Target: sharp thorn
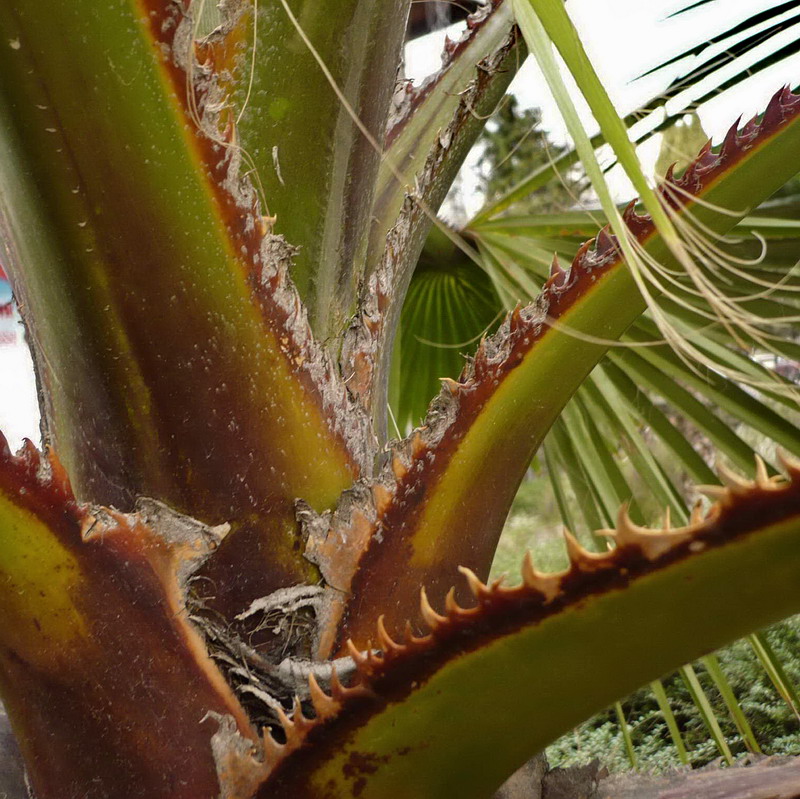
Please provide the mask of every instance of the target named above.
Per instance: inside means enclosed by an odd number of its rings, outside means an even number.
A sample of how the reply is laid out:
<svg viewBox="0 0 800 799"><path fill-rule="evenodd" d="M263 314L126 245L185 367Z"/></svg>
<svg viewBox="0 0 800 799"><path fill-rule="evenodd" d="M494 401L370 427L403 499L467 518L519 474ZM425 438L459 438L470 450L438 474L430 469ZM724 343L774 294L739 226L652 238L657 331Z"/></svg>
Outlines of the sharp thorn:
<svg viewBox="0 0 800 799"><path fill-rule="evenodd" d="M424 587L420 588L420 612L425 622L433 632L443 623L447 621L446 617L440 615L434 610L430 604Z"/></svg>
<svg viewBox="0 0 800 799"><path fill-rule="evenodd" d="M598 233L595 244L595 252L601 256L605 255L616 248L616 242L610 233L610 229L608 225L605 225Z"/></svg>
<svg viewBox="0 0 800 799"><path fill-rule="evenodd" d="M338 672L335 667L332 667L331 672L330 683L331 695L334 701L340 701L344 695L346 689L343 685L339 676Z"/></svg>
<svg viewBox="0 0 800 799"><path fill-rule="evenodd" d="M565 526L562 530L562 535L564 539L569 559L572 564L577 564L585 559L585 556L589 554L580 544L570 531Z"/></svg>
<svg viewBox="0 0 800 799"><path fill-rule="evenodd" d="M758 454L755 454L756 485L760 488L769 488L772 484L765 462Z"/></svg>
<svg viewBox="0 0 800 799"><path fill-rule="evenodd" d="M749 138L754 135L758 131L759 123L759 119L758 115L754 115L744 126L740 134L742 138Z"/></svg>
<svg viewBox="0 0 800 799"><path fill-rule="evenodd" d="M736 494L743 494L753 489L754 483L731 470L722 463L717 463L717 473L722 483L732 492Z"/></svg>
<svg viewBox="0 0 800 799"><path fill-rule="evenodd" d="M393 652L401 647L394 641L388 633L385 626L385 618L383 614L381 614L378 619L377 624L378 640L384 653Z"/></svg>
<svg viewBox="0 0 800 799"><path fill-rule="evenodd" d="M530 551L526 551L522 561L521 572L524 584L530 588L537 588L537 574L531 553Z"/></svg>
<svg viewBox="0 0 800 799"><path fill-rule="evenodd" d="M357 668L361 669L362 665L366 664L368 658L366 654L358 649L355 645L352 639L348 638L346 642L346 647L350 656L353 660Z"/></svg>
<svg viewBox="0 0 800 799"><path fill-rule="evenodd" d="M742 117L740 116L729 129L722 143L720 152L723 158L729 158L740 149L738 131Z"/></svg>
<svg viewBox="0 0 800 799"><path fill-rule="evenodd" d="M556 288L562 288L567 280L567 272L562 267L559 261L557 254L554 254L550 270L550 284Z"/></svg>
<svg viewBox="0 0 800 799"><path fill-rule="evenodd" d="M573 261L573 267L580 267L585 260L588 252L593 245L594 241L595 240L591 239L581 245L578 250Z"/></svg>
<svg viewBox="0 0 800 799"><path fill-rule="evenodd" d="M443 386L447 388L452 396L456 396L461 388L460 384L456 381L449 377L439 378Z"/></svg>
<svg viewBox="0 0 800 799"><path fill-rule="evenodd" d="M275 711L279 722L286 736L287 742L295 735L295 724L288 716L282 707L278 707Z"/></svg>
<svg viewBox="0 0 800 799"><path fill-rule="evenodd" d="M640 536L646 532L644 528L641 528L633 523L630 517L628 509L628 503L623 503L618 510L617 517L616 537L619 544L637 543Z"/></svg>
<svg viewBox="0 0 800 799"><path fill-rule="evenodd" d="M278 743L266 727L265 728L262 735L262 745L264 753L264 759L266 763L273 762L284 756L285 744Z"/></svg>
<svg viewBox="0 0 800 799"><path fill-rule="evenodd" d="M376 652L371 639L368 638L366 655L367 667L369 669L373 668L383 662L383 657Z"/></svg>
<svg viewBox="0 0 800 799"><path fill-rule="evenodd" d="M725 503L729 501L731 496L730 490L724 486L716 485L697 485L695 490L706 496L714 502L721 502Z"/></svg>
<svg viewBox="0 0 800 799"><path fill-rule="evenodd" d="M455 598L455 587L453 586L448 591L445 598L445 607L447 614L451 616L457 614L462 611Z"/></svg>
<svg viewBox="0 0 800 799"><path fill-rule="evenodd" d="M41 464L41 456L39 451L32 441L28 438L24 438L20 448L17 453L17 458L23 462L31 471L38 471Z"/></svg>
<svg viewBox="0 0 800 799"><path fill-rule="evenodd" d="M428 636L416 636L415 634L410 620L406 620L404 631L404 641L408 644L412 644L422 642L427 640Z"/></svg>
<svg viewBox="0 0 800 799"><path fill-rule="evenodd" d="M467 580L470 590L477 599L480 599L488 593L488 588L477 576L471 569L459 565L458 570Z"/></svg>
<svg viewBox="0 0 800 799"><path fill-rule="evenodd" d="M333 715L338 709L338 704L334 698L326 693L319 685L313 673L310 673L308 678L310 698L313 706L318 718L327 718Z"/></svg>
<svg viewBox="0 0 800 799"><path fill-rule="evenodd" d="M536 570L531 552L527 550L522 562L521 571L524 584L526 588L541 593L547 602L551 601L560 593L561 587L561 574L555 573L544 574Z"/></svg>
<svg viewBox="0 0 800 799"><path fill-rule="evenodd" d="M771 129L776 127L782 123L784 119L784 109L781 100L782 88L772 96L764 112L761 127L762 131Z"/></svg>
<svg viewBox="0 0 800 799"><path fill-rule="evenodd" d="M583 547L577 539L567 528L562 528L562 534L564 538L569 558L571 563L579 568L596 568L599 563L608 561L608 552L602 553L595 553L590 551Z"/></svg>

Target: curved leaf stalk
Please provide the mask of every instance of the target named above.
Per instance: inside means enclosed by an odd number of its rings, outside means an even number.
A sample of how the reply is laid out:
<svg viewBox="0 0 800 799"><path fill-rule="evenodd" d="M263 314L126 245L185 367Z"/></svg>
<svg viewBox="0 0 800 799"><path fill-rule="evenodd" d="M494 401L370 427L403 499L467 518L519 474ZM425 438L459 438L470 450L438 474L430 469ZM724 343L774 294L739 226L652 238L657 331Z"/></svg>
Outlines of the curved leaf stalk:
<svg viewBox="0 0 800 799"><path fill-rule="evenodd" d="M192 19L178 2L126 2L99 6L89 1L51 6L8 2L0 11L2 36L19 45L0 49L3 132L1 170L4 253L28 322L43 394L46 434L62 455L79 497L128 509L137 495L155 496L210 523L231 522L233 530L212 566L218 604L232 617L254 598L282 586L317 578L300 550L292 501L300 494L321 511L330 505L373 456L369 422L352 403L333 363L313 340L305 309L288 275L295 251L271 231L244 163L225 84L195 59ZM75 58L74 42L84 42L80 58Z"/></svg>
<svg viewBox="0 0 800 799"><path fill-rule="evenodd" d="M450 591L442 613L432 608L423 589L420 608L430 632L417 637L408 629L402 641L393 640L380 617L373 638L378 649L361 652L350 642L348 648L357 665L357 681L345 688L335 679L330 695L311 684L315 718L307 718L299 707L284 723L285 744L268 741L270 776L256 795L260 799L283 796L440 797L485 797L533 753L581 719L638 686L757 626L791 613L800 607L796 586L800 565L797 542L800 531L800 461L785 461L788 477L769 477L761 463L754 481L722 473L729 486L704 488L717 500L705 515L697 510L688 526L655 531L635 526L623 510L612 532L617 548L602 554L587 552L567 533L570 567L562 573L540 574L526 556L521 586L506 588L499 581L486 585L464 568L474 605L462 608ZM489 749L486 740L502 734L506 747ZM594 655L590 664L575 654L589 645ZM682 623L667 626L657 621L678 613ZM601 681L590 679L598 670L609 677Z"/></svg>
<svg viewBox="0 0 800 799"><path fill-rule="evenodd" d="M363 286L354 320L345 335L341 360L347 386L370 415L380 438L385 441L388 378L394 339L407 289L434 217L466 155L482 129L486 117L501 99L515 71L518 54L516 33L513 29L501 39L500 44L478 63L470 66L471 79L455 98L448 97L447 109L451 111L439 127L434 127L435 136L422 142L427 148L416 153L408 178L397 192L398 170L390 163L391 153L387 155L387 168L391 168L393 183L385 189L393 193L386 202L397 200L389 211L375 209L383 227L376 235L379 247L376 266L372 267ZM491 15L485 19L488 26L495 16ZM503 31L507 31L511 23L504 23Z"/></svg>
<svg viewBox="0 0 800 799"><path fill-rule="evenodd" d="M338 354L338 341L355 307L357 289L364 276L371 204L381 159L351 116L352 112L374 140L382 140L390 111L410 0L339 0L334 14L317 0L293 0L290 8L314 52L306 45L280 1L226 0L221 27L200 42L201 59L221 77L227 91L226 105L236 122L237 142L267 201L274 231L299 247L291 266L291 275L308 310L310 322L319 340L330 344L331 354ZM327 141L322 143L314 131L326 132ZM317 56L326 65L328 76L319 67ZM328 81L334 81L343 97L339 97Z"/></svg>
<svg viewBox="0 0 800 799"><path fill-rule="evenodd" d="M29 441L15 457L0 436L0 692L26 763L31 785L38 799L63 799L67 796L120 796L145 799L196 799L220 794L211 737L217 725L209 713L240 734L241 746L253 746L256 737L247 717L188 620L185 596L188 577L217 547L227 528L208 528L151 501L135 516L76 503L62 467L52 454L43 459Z"/></svg>
<svg viewBox="0 0 800 799"><path fill-rule="evenodd" d="M480 65L490 65L495 53L506 48L510 37L514 39L515 58L506 60L501 70L494 70L489 77L505 89L525 57L521 37L511 34L514 23L509 0L494 0L467 17L465 34L456 42L446 38L441 68L417 87L411 81L399 80L393 100L393 109L387 126L385 148L373 203L368 262L368 275L378 267L384 255L386 236L401 212L409 186L414 183L414 176L421 171L442 130L446 129L459 109L461 93L468 91L480 74ZM480 129L469 131L473 142Z"/></svg>
<svg viewBox="0 0 800 799"><path fill-rule="evenodd" d="M427 585L433 601L441 601L450 586L450 563L460 562L485 578L512 498L536 448L567 401L608 348L644 310L645 303L623 261L615 238L605 229L581 248L568 273L556 262L539 299L523 309L516 308L496 334L484 341L458 381L447 380L422 427L390 449L389 462L378 479L346 494L333 517L305 514L310 532L309 552L331 587L327 641L331 651L340 651L348 636L363 646L374 628L376 607L382 608L390 632L416 618L415 597L419 584ZM660 196L678 212L689 208L713 230L724 231L736 223L736 215L710 213L706 203L736 208L734 197L746 187L753 201L767 195L799 166L793 156L799 129L800 99L784 89L775 96L763 118L728 136L718 152L707 146L679 179L660 188ZM637 215L631 202L623 216L630 233L654 258L668 260L668 253L648 217Z"/></svg>

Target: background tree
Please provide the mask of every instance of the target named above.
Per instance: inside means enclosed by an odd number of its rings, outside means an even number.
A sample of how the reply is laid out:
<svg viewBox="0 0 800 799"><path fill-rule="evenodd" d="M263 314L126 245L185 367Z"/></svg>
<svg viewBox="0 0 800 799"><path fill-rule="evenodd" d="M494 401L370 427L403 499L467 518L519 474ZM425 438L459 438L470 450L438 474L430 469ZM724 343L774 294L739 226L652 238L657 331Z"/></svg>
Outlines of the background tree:
<svg viewBox="0 0 800 799"><path fill-rule="evenodd" d="M519 177L549 164L563 154L568 148L555 145L541 127L541 112L535 108L520 109L516 97L510 94L500 105L478 142L482 149L478 165L480 169L481 187L488 202L496 200L515 184ZM562 175L558 173L540 190L527 197L516 209L531 213L565 211L578 204L585 181L572 169Z"/></svg>

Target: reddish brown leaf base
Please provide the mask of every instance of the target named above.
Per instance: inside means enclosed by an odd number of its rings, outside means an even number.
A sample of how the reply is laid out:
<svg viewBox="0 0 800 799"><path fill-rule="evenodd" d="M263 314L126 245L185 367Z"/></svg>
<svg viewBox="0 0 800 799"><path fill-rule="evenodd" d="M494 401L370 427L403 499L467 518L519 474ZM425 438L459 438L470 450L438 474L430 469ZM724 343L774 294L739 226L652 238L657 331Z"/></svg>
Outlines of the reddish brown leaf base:
<svg viewBox="0 0 800 799"><path fill-rule="evenodd" d="M217 722L204 719L209 710L234 717L242 734L251 735L249 722L207 654L202 642L187 622L175 570L183 555L134 517L91 509L76 503L60 464L52 455L44 461L29 441L17 457L11 455L4 439L0 443L0 493L26 513L45 524L59 546L65 548L75 560L75 595L60 598L75 608L86 635L64 641L19 633L30 622L39 629L38 620L4 616L0 636L0 689L38 799L133 797L141 799L215 799L219 788L210 742ZM0 541L15 530L0 530Z"/></svg>

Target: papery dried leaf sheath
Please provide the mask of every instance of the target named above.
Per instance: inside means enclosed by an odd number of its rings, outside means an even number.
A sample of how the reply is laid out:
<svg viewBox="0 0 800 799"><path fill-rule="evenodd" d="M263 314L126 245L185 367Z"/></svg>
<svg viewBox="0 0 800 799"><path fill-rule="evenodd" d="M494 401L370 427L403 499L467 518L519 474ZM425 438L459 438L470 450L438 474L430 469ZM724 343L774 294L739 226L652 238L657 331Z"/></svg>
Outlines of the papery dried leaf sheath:
<svg viewBox="0 0 800 799"><path fill-rule="evenodd" d="M296 414L301 426L320 424L315 418L309 425L305 418L318 414L330 427L320 428L310 440L330 438L337 458L344 457L353 476L372 460L372 436L367 418L352 401L330 356L315 342L308 319L308 312L288 274L296 250L281 237L271 234L270 220L261 216L260 201L251 178L243 174L246 163L237 142L234 110L225 103L225 86L242 34L243 9L233 10L231 19L223 22L221 39L205 48L208 58L202 66L196 61L192 17L183 15L178 6L153 1L149 16L152 34L172 57L164 61L175 91L183 105L189 125L200 123L192 141L209 172L208 186L214 194L234 252L252 292L252 298L262 310L264 322L282 358L308 397L309 408L296 407L296 396L289 397L286 404L268 409L267 415L273 426L271 448L293 462L300 479L285 487L287 494L303 495L319 490L319 483L331 479L329 463L325 460L317 470L306 460L302 442L279 433L288 419L281 414ZM268 575L273 566L263 555L273 556L271 542L258 530L259 523L231 537L204 574L215 587L215 606L230 616L273 588ZM230 438L238 446L239 427ZM296 540L291 549L298 554L301 546ZM291 524L285 517L282 523L294 534ZM274 515L273 507L259 515ZM284 449L276 442L285 438ZM265 451L256 458L264 459Z"/></svg>

